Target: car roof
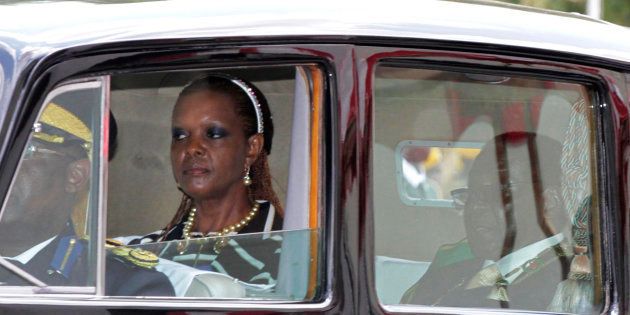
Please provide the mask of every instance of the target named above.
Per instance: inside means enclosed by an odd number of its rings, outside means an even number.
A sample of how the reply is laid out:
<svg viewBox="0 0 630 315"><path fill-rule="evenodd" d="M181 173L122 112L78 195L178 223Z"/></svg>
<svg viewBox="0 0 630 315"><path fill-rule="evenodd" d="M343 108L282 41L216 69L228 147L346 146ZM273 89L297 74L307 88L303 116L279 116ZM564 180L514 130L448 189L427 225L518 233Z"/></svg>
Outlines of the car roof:
<svg viewBox="0 0 630 315"><path fill-rule="evenodd" d="M588 18L575 14L555 14L548 11L526 9L508 5L492 5L479 1L404 1L392 0L375 5L368 5L364 2L323 0L315 2L256 1L252 0L226 1L166 0L162 1L111 1L105 4L100 1L48 1L4 2L0 7L0 47L4 43L20 50L26 49L34 52L59 49L88 44L171 38L187 38L305 36L358 36L449 40L468 43L481 43L545 49L585 55L630 63L630 30L624 27Z"/></svg>

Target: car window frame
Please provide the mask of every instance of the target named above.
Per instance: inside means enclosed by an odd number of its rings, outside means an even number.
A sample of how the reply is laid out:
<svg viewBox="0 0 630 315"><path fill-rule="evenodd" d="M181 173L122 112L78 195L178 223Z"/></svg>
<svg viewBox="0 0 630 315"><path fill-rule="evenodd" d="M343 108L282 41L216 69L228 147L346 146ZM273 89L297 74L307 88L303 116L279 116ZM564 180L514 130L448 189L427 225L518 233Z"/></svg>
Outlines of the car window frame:
<svg viewBox="0 0 630 315"><path fill-rule="evenodd" d="M331 106L334 90L332 83L334 74L331 57L324 54L320 55L312 51L299 52L290 46L264 44L259 42L252 44L237 43L233 45L219 44L210 42L202 46L195 40L193 45L174 50L165 43L148 49L142 45L136 46L128 42L123 50L114 43L109 46L118 52L116 54L101 46L87 54L81 47L71 49L86 53L73 56L67 51L61 51L47 57L43 69L37 70L27 103L43 98L55 85L74 80L86 80L94 76L107 77L120 73L146 73L156 71L180 71L278 65L315 65L321 72L322 83L320 101L321 105L319 123L320 140L317 156L319 160L317 196L319 226L321 233L318 249L321 259L317 267L321 275L321 282L313 300L303 302L281 301L256 301L250 300L234 301L208 300L191 303L190 299L173 300L173 298L143 297L141 301L136 298L110 297L104 295L104 251L106 224L106 202L107 198L106 185L101 187L100 198L102 207L99 211L99 245L98 262L97 289L95 294L74 294L57 299L53 296L42 303L36 296L10 299L13 303L21 304L70 305L105 305L112 306L121 305L137 307L176 309L203 309L230 310L234 309L319 310L329 308L332 301L331 274L332 253L329 247L331 238L329 221L331 200L325 192L331 188L331 170L326 166L330 163L331 149ZM24 130L20 129L14 149L25 145ZM132 56L122 68L115 61L122 56ZM27 124L36 120L38 116L31 113L26 119ZM106 168L101 173L100 180L107 180ZM262 51L253 53L239 53L238 49L249 51ZM196 61L187 58L192 54L198 54ZM39 101L33 107L42 109ZM103 122L108 124L109 118L104 117ZM98 297L99 301L94 301L93 297ZM325 46L324 51L331 49ZM215 55L217 60L211 60ZM107 96L109 105L109 90Z"/></svg>
<svg viewBox="0 0 630 315"><path fill-rule="evenodd" d="M39 106L39 110L35 111L35 121L39 118L44 110L55 97L64 93L86 89L99 89L101 96L100 100L101 104L95 105L101 107L101 119L103 115L102 108L108 106L108 100L103 93L107 89L109 82L107 76L95 76L88 78L71 79L53 87L51 91L47 94ZM97 292L97 278L94 286L47 286L40 280L35 278L32 280L26 280L33 285L0 287L0 296L5 295L5 292L26 296L42 296L64 294L93 294ZM25 151L24 145L17 154L19 160L12 174L10 184L8 190L10 192L16 179L17 171L20 169ZM99 218L101 209L100 203L94 201L95 197L93 195L91 204L96 208L90 210ZM93 160L89 166L93 172L97 168L99 174L104 164L100 158L96 164ZM9 269L17 268L16 273L28 275L29 278L34 277L26 271L3 259L6 263L10 264ZM91 183L90 191L96 186L96 191L94 195L100 195L103 182ZM96 260L96 264L93 269L96 277L101 263L98 255L93 255ZM103 158L103 148L101 144L97 142L95 151ZM24 128L23 132L25 133L27 140L31 137L32 128ZM6 194L0 210L4 211L8 199ZM95 229L93 225L90 231L96 231L96 238L100 233L100 229ZM103 130L99 130L100 133L96 139L101 139ZM1 220L2 213L0 213Z"/></svg>
<svg viewBox="0 0 630 315"><path fill-rule="evenodd" d="M450 71L463 71L491 76L512 75L524 76L539 79L555 80L581 84L589 88L594 109L594 149L599 162L593 168L597 189L593 193L598 193L600 197L595 199L599 210L593 212L593 220L599 220L598 234L593 228L593 245L599 252L604 297L602 299L602 313L608 312L612 303L619 303L618 297L614 292L619 289L615 284L621 279L618 270L622 268L618 251L619 241L617 235L622 230L617 217L620 212L617 191L618 187L614 182L616 157L614 153L612 124L614 112L610 98L612 87L607 83L614 74L611 71L593 66L583 67L574 63L551 61L541 58L534 59L511 55L506 51L475 53L459 50L448 50L448 60L444 60L444 50L414 49L400 50L400 48L366 47L361 55L375 56L367 66L366 73L372 77L377 65L391 65L422 69ZM369 293L371 309L378 309L386 313L444 313L442 314L485 312L491 313L534 312L526 310L502 310L471 308L438 307L417 305L382 305L375 290L375 270L374 253L370 252L365 255L369 269ZM374 219L374 206L372 196L368 198L370 220ZM372 112L374 107L374 96L366 101L366 107ZM373 78L363 87L365 91L373 91ZM373 251L374 233L370 230L369 249ZM375 167L370 156L370 173ZM375 121L371 119L371 130L373 130ZM374 185L369 181L368 186Z"/></svg>

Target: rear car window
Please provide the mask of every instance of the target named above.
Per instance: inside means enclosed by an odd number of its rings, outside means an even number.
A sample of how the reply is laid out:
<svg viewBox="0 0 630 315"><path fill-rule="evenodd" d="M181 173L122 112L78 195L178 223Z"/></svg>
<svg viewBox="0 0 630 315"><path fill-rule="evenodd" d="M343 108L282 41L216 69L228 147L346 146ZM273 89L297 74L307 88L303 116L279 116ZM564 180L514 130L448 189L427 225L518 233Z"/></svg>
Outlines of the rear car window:
<svg viewBox="0 0 630 315"><path fill-rule="evenodd" d="M515 75L409 68L383 64L376 68L374 89L373 196L375 235L375 270L378 297L382 304L509 309L588 313L601 308L601 272L599 268L597 205L593 106L594 92L583 84Z"/></svg>

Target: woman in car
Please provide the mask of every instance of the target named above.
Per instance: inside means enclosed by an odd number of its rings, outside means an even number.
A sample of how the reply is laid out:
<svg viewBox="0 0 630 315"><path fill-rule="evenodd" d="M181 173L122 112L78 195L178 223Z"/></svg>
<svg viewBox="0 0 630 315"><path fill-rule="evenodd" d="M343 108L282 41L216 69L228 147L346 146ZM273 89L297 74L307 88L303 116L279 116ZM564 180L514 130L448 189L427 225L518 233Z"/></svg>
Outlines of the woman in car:
<svg viewBox="0 0 630 315"><path fill-rule="evenodd" d="M219 270L247 282L258 280L268 284L269 277L273 278L277 267L277 262L265 264L265 270L259 269L259 260L264 262L277 255L280 241L275 241L271 252L269 246L256 246L250 249L230 240L234 235L279 230L282 225L282 208L272 186L267 157L271 150L273 127L270 111L266 99L256 87L241 79L216 73L193 81L180 92L172 113L171 161L174 178L183 197L179 207L171 220L164 229L131 241L129 245L214 236L218 237L209 253L217 258L206 262L209 270Z"/></svg>

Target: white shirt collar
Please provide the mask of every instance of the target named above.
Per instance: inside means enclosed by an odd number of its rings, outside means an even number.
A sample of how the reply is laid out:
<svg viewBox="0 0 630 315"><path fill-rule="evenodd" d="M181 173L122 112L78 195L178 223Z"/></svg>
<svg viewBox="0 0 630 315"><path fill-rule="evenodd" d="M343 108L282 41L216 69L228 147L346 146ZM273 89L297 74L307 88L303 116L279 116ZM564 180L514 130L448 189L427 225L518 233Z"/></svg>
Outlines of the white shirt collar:
<svg viewBox="0 0 630 315"><path fill-rule="evenodd" d="M55 236L45 241L34 246L28 250L10 259L18 261L23 264L27 264L30 260L46 246L56 238L58 236Z"/></svg>

